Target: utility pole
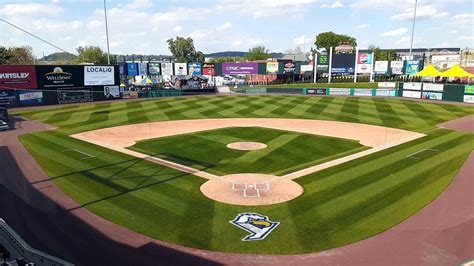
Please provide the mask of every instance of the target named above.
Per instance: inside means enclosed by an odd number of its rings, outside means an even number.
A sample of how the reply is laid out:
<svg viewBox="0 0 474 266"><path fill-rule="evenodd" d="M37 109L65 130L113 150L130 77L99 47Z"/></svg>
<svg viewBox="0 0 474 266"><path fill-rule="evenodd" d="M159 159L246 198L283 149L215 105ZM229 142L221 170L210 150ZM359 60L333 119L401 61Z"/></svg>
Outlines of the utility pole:
<svg viewBox="0 0 474 266"><path fill-rule="evenodd" d="M410 60L414 59L412 57L412 52L414 36L415 24L416 19L417 3L418 0L415 0L414 14L413 19L412 28L411 41L409 53L410 59Z"/></svg>
<svg viewBox="0 0 474 266"><path fill-rule="evenodd" d="M104 11L105 23L106 33L107 49L107 55L108 65L110 65L110 56L109 41L108 26L107 17L107 13L106 0L104 0Z"/></svg>

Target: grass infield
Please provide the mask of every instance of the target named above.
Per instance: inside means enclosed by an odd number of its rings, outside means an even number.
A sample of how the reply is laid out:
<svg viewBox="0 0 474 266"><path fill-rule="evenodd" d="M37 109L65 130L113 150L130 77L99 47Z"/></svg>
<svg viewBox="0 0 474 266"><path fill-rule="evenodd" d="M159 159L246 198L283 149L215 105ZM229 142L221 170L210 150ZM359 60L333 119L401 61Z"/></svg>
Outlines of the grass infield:
<svg viewBox="0 0 474 266"><path fill-rule="evenodd" d="M257 173L279 175L283 175L311 166L352 154L367 149L356 141L330 137L278 130L274 129L254 127L232 127L222 129L192 133L148 140L138 142L129 149L175 162L218 175L225 175L239 173ZM264 143L268 146L262 150L244 151L226 148L227 144L240 141L248 141Z"/></svg>
<svg viewBox="0 0 474 266"><path fill-rule="evenodd" d="M238 97L198 97L58 106L44 109L18 111L14 113L58 126L57 130L23 135L19 138L57 186L84 207L106 219L140 233L169 242L197 248L233 252L266 253L306 253L337 247L361 240L388 229L412 215L436 198L448 185L474 147L474 135L441 129L432 131L425 137L297 179L304 189L303 195L286 203L257 207L234 206L212 201L201 194L199 187L204 183L203 179L69 137L73 133L125 124L167 120L230 117L275 117L334 120L388 126L422 132L434 129L438 123L474 113L474 107L380 98L345 97L242 96ZM256 212L269 216L271 220L281 223L264 241L246 242L240 241L248 233L228 223L240 212ZM61 151L74 149L95 157L84 161L80 156L70 156ZM405 157L424 149L434 149L439 152L421 153L420 160Z"/></svg>

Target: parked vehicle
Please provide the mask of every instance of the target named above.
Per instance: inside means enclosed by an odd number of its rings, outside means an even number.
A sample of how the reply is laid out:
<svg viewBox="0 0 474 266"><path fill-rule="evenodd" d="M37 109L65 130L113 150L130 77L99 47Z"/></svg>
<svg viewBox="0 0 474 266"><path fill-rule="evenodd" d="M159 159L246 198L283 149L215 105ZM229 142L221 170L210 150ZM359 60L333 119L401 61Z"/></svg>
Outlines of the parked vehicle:
<svg viewBox="0 0 474 266"><path fill-rule="evenodd" d="M0 131L4 130L8 130L9 128L9 127L8 123L4 122L6 121L0 120Z"/></svg>

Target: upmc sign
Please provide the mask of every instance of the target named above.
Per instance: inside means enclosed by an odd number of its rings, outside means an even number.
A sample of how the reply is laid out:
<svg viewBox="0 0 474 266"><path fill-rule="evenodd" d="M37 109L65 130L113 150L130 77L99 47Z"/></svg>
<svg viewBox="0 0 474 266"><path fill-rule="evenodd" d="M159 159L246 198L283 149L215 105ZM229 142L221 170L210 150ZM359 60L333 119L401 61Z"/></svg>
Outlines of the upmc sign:
<svg viewBox="0 0 474 266"><path fill-rule="evenodd" d="M115 85L115 74L114 67L112 66L85 66L84 69L84 85L87 86Z"/></svg>
<svg viewBox="0 0 474 266"><path fill-rule="evenodd" d="M35 67L33 66L0 66L0 89L33 89L37 88L36 76Z"/></svg>
<svg viewBox="0 0 474 266"><path fill-rule="evenodd" d="M229 75L248 74L258 74L258 63L223 63L222 66L222 73L225 75Z"/></svg>

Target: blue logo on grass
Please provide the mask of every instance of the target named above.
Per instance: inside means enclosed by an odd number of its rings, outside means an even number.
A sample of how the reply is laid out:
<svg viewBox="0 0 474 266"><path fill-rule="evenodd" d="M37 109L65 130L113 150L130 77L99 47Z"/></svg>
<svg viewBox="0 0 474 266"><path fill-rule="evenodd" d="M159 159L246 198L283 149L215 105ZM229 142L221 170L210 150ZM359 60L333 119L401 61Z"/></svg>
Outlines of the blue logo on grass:
<svg viewBox="0 0 474 266"><path fill-rule="evenodd" d="M260 214L254 213L242 213L237 215L237 217L233 220L229 222L234 225L245 230L251 234L243 238L242 241L249 241L262 240L271 233L271 231L277 227L281 223L277 222L273 222L266 216Z"/></svg>

